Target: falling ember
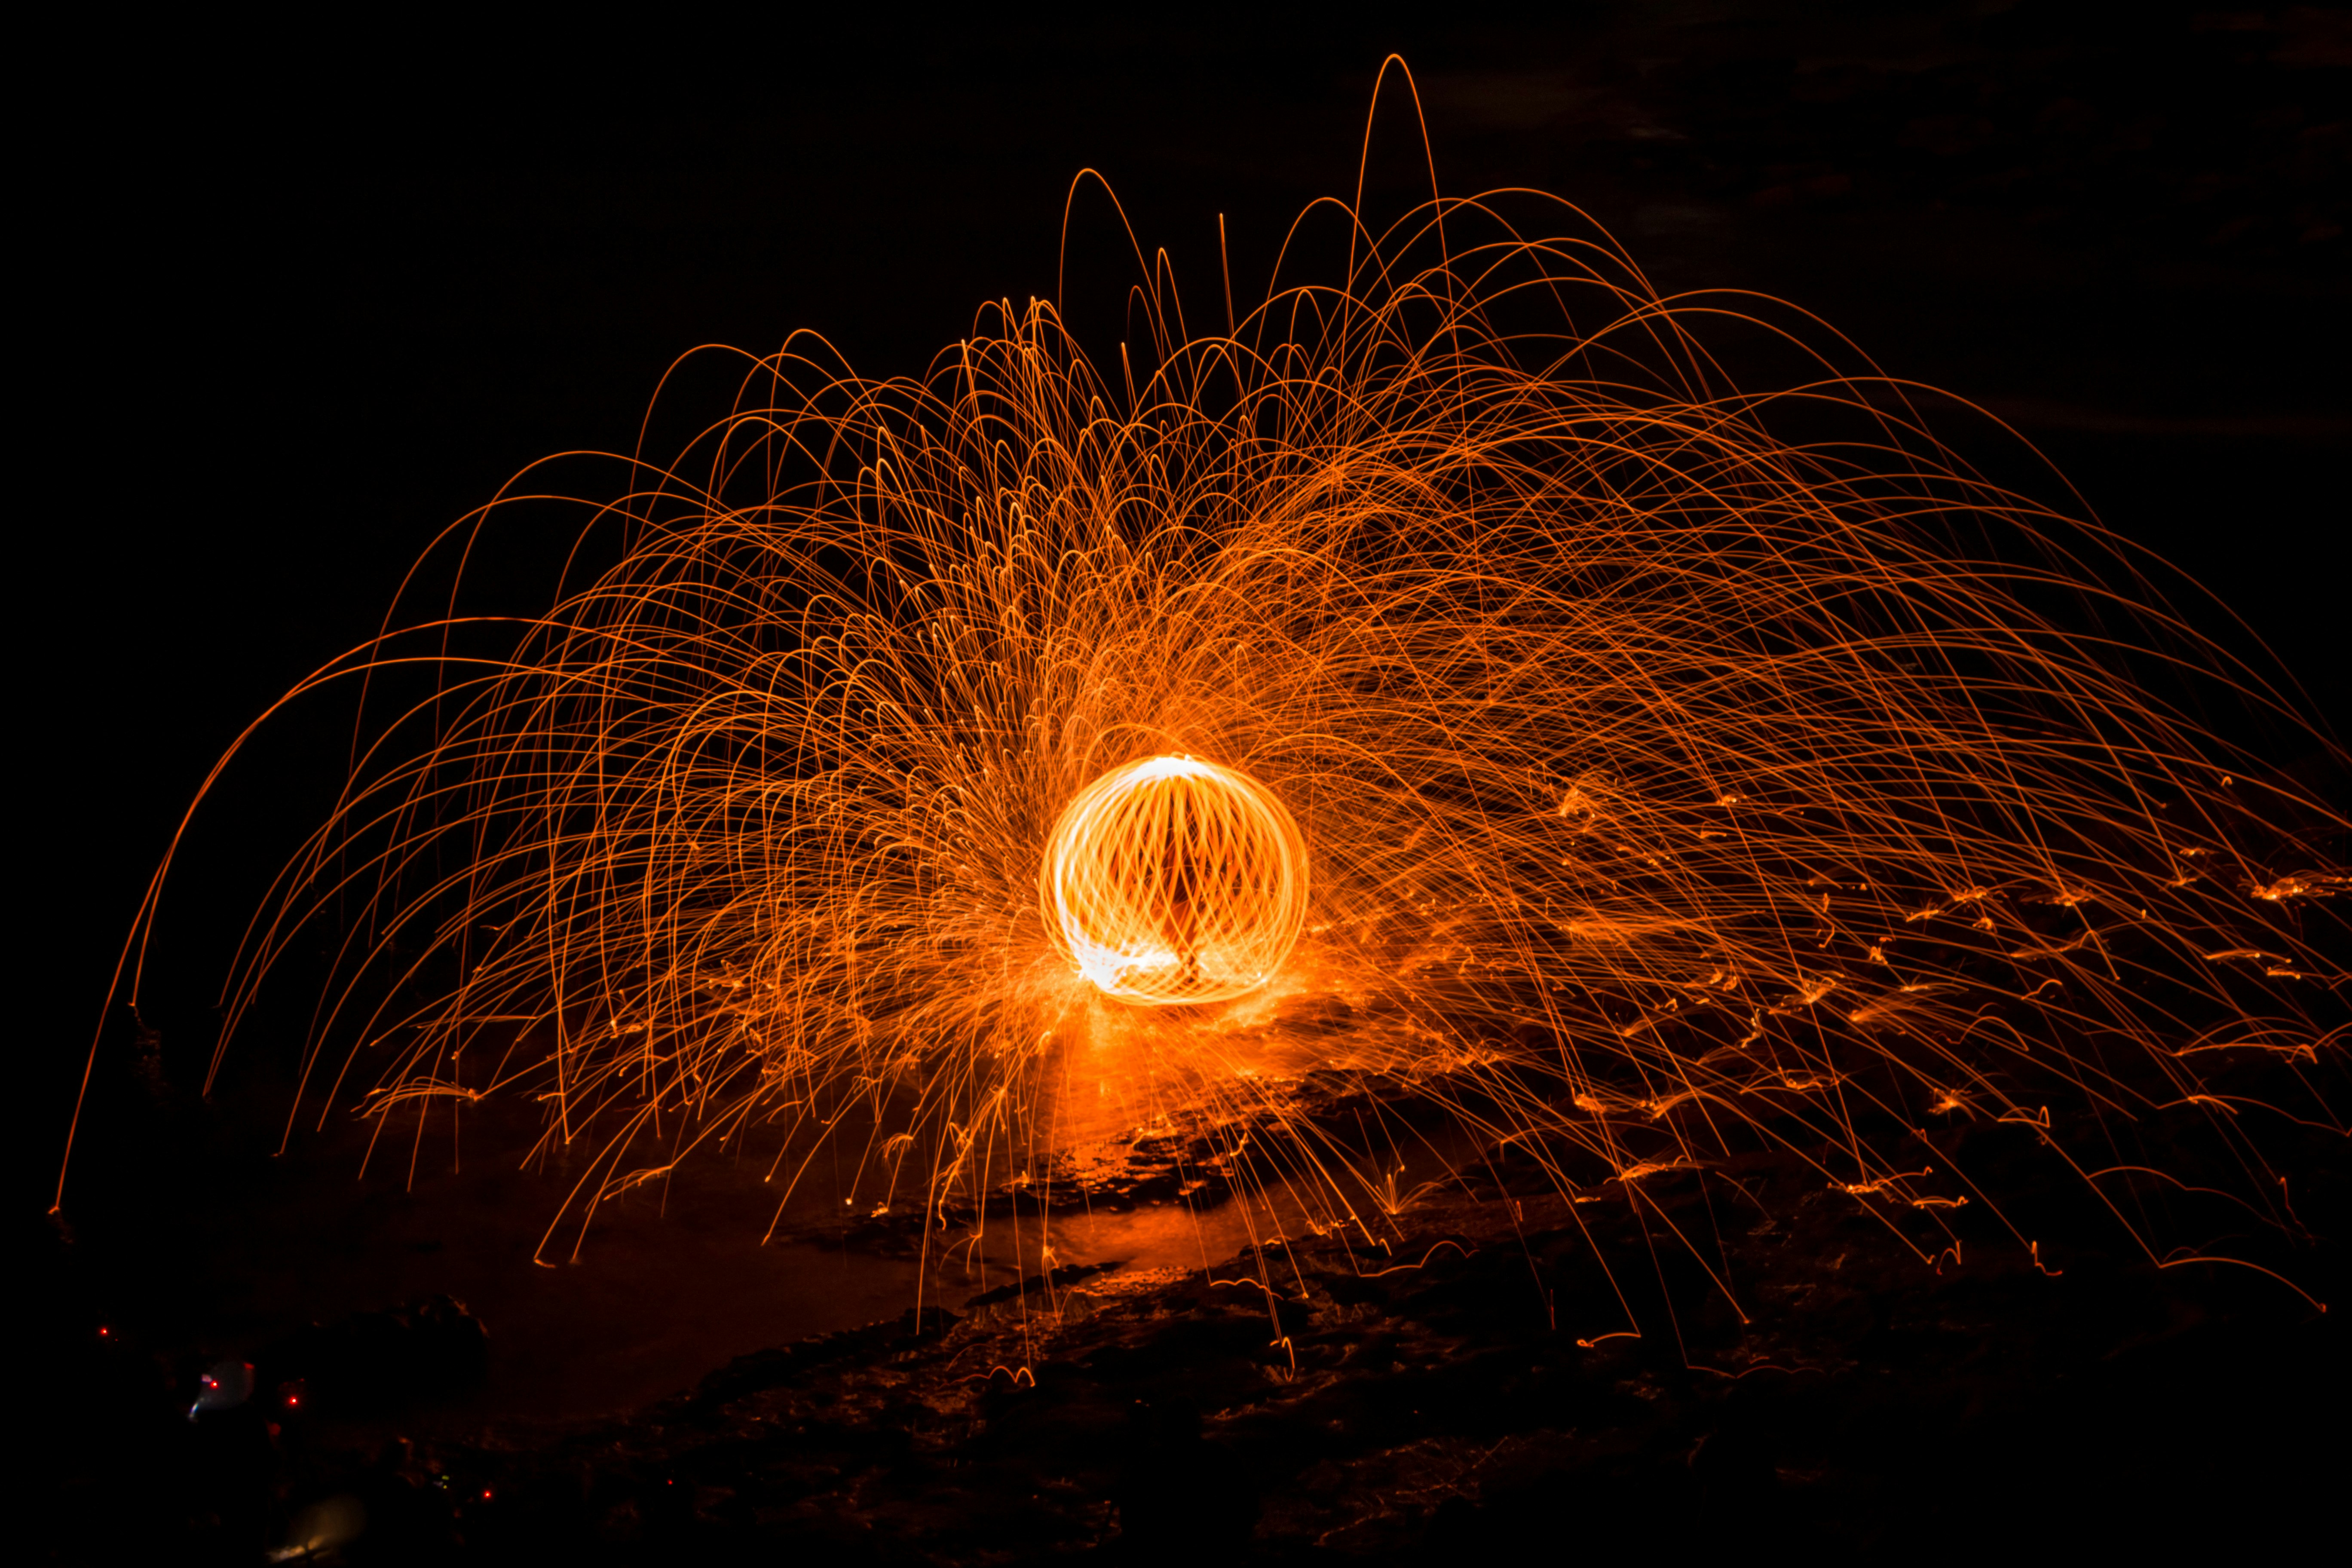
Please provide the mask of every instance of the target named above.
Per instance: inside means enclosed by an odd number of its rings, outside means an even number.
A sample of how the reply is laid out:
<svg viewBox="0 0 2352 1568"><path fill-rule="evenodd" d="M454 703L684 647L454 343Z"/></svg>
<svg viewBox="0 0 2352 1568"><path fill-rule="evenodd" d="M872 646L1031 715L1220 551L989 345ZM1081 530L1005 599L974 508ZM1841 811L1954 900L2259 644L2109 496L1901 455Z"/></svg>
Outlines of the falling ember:
<svg viewBox="0 0 2352 1568"><path fill-rule="evenodd" d="M1158 756L1117 768L1082 791L1065 810L1050 836L1040 875L1041 908L1053 937L1087 982L1120 1000L1153 1005L1223 1002L1254 990L1274 975L1297 938L1307 910L1306 849L1296 822L1274 795L1238 772L1189 757Z"/></svg>

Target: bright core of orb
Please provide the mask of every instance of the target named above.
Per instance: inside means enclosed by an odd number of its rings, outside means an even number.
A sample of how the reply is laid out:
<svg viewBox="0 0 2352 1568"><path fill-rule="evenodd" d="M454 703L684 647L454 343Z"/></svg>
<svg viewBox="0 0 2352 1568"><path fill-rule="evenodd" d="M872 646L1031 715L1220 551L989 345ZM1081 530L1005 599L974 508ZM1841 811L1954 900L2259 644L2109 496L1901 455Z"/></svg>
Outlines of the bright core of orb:
<svg viewBox="0 0 2352 1568"><path fill-rule="evenodd" d="M1281 802L1261 784L1234 770L1187 756L1161 755L1122 765L1088 784L1066 807L1049 838L1040 873L1040 902L1047 929L1083 977L1114 998L1154 1005L1224 1001L1255 989L1276 973L1300 934L1307 903L1306 848L1299 828Z"/></svg>

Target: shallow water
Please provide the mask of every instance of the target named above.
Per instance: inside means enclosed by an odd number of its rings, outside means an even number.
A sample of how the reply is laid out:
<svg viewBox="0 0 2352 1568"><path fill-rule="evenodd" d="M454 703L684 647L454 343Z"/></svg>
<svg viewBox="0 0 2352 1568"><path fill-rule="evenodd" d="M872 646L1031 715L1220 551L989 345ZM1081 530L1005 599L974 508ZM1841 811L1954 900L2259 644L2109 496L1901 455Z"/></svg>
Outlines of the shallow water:
<svg viewBox="0 0 2352 1568"><path fill-rule="evenodd" d="M453 1163L445 1138L409 1162L381 1147L362 1177L367 1129L340 1119L321 1134L307 1137L202 1219L199 1336L215 1352L251 1354L289 1331L440 1293L457 1298L489 1329L488 1380L447 1406L449 1416L561 1418L625 1408L681 1390L738 1353L896 1315L916 1301L917 1265L801 1243L761 1244L775 1208L761 1175L715 1160L602 1205L584 1237L574 1225L548 1236L578 1173L517 1168L529 1123L495 1112L468 1122L463 1159ZM813 1183L804 1203L823 1202Z"/></svg>
<svg viewBox="0 0 2352 1568"><path fill-rule="evenodd" d="M971 1296L1053 1266L1118 1263L1128 1272L1195 1270L1230 1259L1245 1246L1303 1231L1311 1217L1286 1186L1202 1209L1171 1200L1060 1211L1043 1227L1035 1212L1001 1205L983 1225L932 1232L921 1260L904 1232L887 1254L840 1243L845 1220L872 1213L873 1190L857 1191L853 1139L838 1162L821 1150L785 1204L768 1163L705 1152L601 1205L583 1233L575 1210L551 1233L586 1163L557 1156L532 1169L520 1160L537 1132L535 1107L486 1105L470 1113L457 1148L442 1130L420 1145L386 1137L370 1155L367 1124L339 1115L274 1155L284 1097L255 1090L209 1109L211 1156L189 1168L172 1200L178 1246L155 1250L161 1300L184 1305L182 1331L208 1355L256 1355L294 1330L443 1293L464 1302L490 1333L488 1379L478 1387L414 1406L390 1401L412 1431L562 1420L634 1407L685 1390L739 1354L894 1317L922 1301L958 1308Z"/></svg>

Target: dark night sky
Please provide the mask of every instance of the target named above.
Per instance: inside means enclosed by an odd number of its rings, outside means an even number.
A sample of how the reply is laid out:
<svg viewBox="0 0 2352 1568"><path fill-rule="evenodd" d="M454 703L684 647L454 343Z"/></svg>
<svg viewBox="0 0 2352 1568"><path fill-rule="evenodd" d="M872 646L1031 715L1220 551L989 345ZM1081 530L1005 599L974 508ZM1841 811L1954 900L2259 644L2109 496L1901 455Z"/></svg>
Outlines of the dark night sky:
<svg viewBox="0 0 2352 1568"><path fill-rule="evenodd" d="M119 936L184 802L238 727L310 668L366 635L415 552L528 460L563 447L625 447L664 366L698 342L772 348L796 326L822 329L869 375L916 373L987 298L1051 296L1065 194L1083 165L1108 174L1147 244L1166 244L1198 300L1212 297L1217 214L1229 221L1236 292L1265 277L1285 223L1308 199L1350 187L1374 71L1390 47L1412 61L1448 194L1528 184L1578 200L1617 231L1665 289L1723 284L1775 291L1834 321L1893 373L1946 385L2020 422L2117 529L2162 551L2236 606L2308 684L2317 713L2342 712L2341 580L2322 566L2344 517L2336 460L2347 439L2347 47L2342 11L2084 7L2032 0L2019 5L1571 5L1546 29L1101 26L1049 34L731 35L665 41L349 36L304 45L211 33L155 39L36 139L47 285L35 315L34 458L57 482L33 524L23 750L42 810L33 837L32 1180L41 1180ZM299 718L236 774L195 840L152 994L177 1051L199 1044L220 942L332 777L326 726ZM1383 110L1374 188L1402 193L1419 156L1407 116ZM527 605L530 577L509 565L491 589ZM1107 257L1100 202L1079 226Z"/></svg>

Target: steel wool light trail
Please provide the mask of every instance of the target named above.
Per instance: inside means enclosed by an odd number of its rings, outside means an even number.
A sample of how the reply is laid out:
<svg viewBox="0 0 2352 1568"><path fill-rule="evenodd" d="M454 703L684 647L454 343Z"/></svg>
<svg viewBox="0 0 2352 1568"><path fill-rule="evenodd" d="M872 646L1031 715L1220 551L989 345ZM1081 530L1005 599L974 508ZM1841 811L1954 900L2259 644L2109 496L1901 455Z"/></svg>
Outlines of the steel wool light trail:
<svg viewBox="0 0 2352 1568"><path fill-rule="evenodd" d="M1049 837L1040 879L1041 908L1057 943L1086 978L1112 997L1152 1005L1220 1003L1241 995L1270 981L1297 940L1307 909L1306 847L1290 813L1269 792L1232 770L1188 757L1160 756L1127 764L1088 785L1069 804Z"/></svg>
<svg viewBox="0 0 2352 1568"><path fill-rule="evenodd" d="M2286 715L2266 686L2161 605L2123 545L1974 473L1928 431L1922 398L1796 314L1747 295L1660 299L1629 257L1573 209L1520 195L1431 202L1383 228L1336 202L1309 212L1347 259L1267 294L1224 334L1190 331L1165 270L1145 265L1132 337L1097 366L1046 303L993 307L919 380L862 380L809 336L741 361L739 395L682 453L630 458L588 492L576 552L545 614L515 622L420 612L305 683L373 682L352 783L257 919L225 997L229 1035L302 932L333 930L340 956L304 1068L311 1110L338 1090L415 1148L486 1096L537 1095L548 1112L535 1156L570 1150L575 1237L604 1201L718 1148L788 1190L829 1149L858 1207L916 1206L939 1237L1054 1181L1075 1085L1121 1083L1127 1133L1175 1131L1236 1186L1288 1192L1312 1225L1373 1237L1386 1219L1361 1122L1318 1119L1301 1086L1376 1083L1440 1114L1451 1161L1532 1161L1562 1193L1622 1192L1761 1148L1800 1158L1931 1259L1969 1205L2021 1250L2034 1241L1972 1176L1962 1130L2013 1122L2166 1261L2204 1254L2159 1236L2170 1174L2134 1152L2158 1124L2210 1145L2252 1223L2290 1224L2231 1074L2273 1063L2288 1115L2337 1130L2346 1021L2325 840L2344 816L2149 694L2148 669ZM460 556L547 482L535 473L446 538ZM1768 392L1726 374L1745 343L1805 358Z"/></svg>

